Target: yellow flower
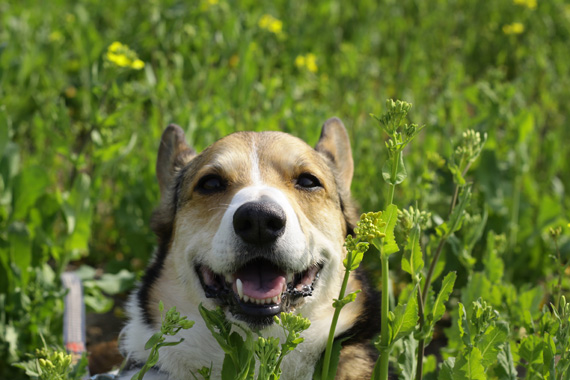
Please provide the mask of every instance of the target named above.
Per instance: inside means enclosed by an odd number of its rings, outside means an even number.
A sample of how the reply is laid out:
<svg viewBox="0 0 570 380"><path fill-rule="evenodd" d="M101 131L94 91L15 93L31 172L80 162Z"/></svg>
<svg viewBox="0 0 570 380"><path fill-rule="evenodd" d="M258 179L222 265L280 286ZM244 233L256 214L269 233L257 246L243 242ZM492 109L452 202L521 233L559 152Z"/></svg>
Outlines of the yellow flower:
<svg viewBox="0 0 570 380"><path fill-rule="evenodd" d="M317 72L318 71L318 67L316 61L317 59L315 55L311 53L309 53L305 55L301 55L297 56L294 63L296 67L300 69L304 67L309 71L313 73Z"/></svg>
<svg viewBox="0 0 570 380"><path fill-rule="evenodd" d="M107 49L106 57L107 61L116 65L123 68L131 68L137 70L141 69L146 65L143 61L139 59L136 53L127 46L115 40Z"/></svg>
<svg viewBox="0 0 570 380"><path fill-rule="evenodd" d="M519 22L515 22L511 24L504 25L502 29L504 33L508 35L513 34L519 34L523 33L525 29L523 24Z"/></svg>
<svg viewBox="0 0 570 380"><path fill-rule="evenodd" d="M107 54L107 58L110 62L114 63L118 66L122 67L126 67L131 65L131 61L126 55L122 54L117 54L109 52Z"/></svg>
<svg viewBox="0 0 570 380"><path fill-rule="evenodd" d="M138 59L136 59L131 65L132 68L136 70L140 70L140 69L144 68L145 64L142 60Z"/></svg>
<svg viewBox="0 0 570 380"><path fill-rule="evenodd" d="M121 43L117 41L115 41L109 46L108 51L112 52L116 52L125 46Z"/></svg>
<svg viewBox="0 0 570 380"><path fill-rule="evenodd" d="M535 0L513 0L513 2L514 4L524 6L530 9L535 9L537 6L537 1Z"/></svg>
<svg viewBox="0 0 570 380"><path fill-rule="evenodd" d="M318 71L318 67L316 63L316 57L314 54L310 53L305 56L306 66L309 71L314 73Z"/></svg>
<svg viewBox="0 0 570 380"><path fill-rule="evenodd" d="M258 26L263 29L267 30L275 34L281 34L282 32L283 24L281 20L279 20L268 14L266 14L262 16L258 22Z"/></svg>

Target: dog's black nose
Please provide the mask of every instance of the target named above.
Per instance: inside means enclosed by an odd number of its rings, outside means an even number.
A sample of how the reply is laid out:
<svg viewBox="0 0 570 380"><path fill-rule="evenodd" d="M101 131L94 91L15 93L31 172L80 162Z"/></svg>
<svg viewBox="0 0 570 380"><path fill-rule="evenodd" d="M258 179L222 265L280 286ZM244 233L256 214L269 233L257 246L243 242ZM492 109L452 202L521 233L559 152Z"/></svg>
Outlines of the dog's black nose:
<svg viewBox="0 0 570 380"><path fill-rule="evenodd" d="M233 221L234 231L247 243L261 245L273 242L285 232L286 216L284 211L277 203L270 201L258 201L256 202L249 202L242 205L237 209L233 217Z"/></svg>

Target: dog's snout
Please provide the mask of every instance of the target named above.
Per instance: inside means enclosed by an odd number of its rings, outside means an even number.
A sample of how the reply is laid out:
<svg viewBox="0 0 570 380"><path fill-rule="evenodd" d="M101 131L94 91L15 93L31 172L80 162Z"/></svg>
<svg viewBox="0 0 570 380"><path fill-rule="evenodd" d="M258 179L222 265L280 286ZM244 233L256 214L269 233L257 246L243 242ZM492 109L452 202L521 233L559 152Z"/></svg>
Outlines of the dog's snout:
<svg viewBox="0 0 570 380"><path fill-rule="evenodd" d="M236 234L247 243L261 245L271 243L284 234L286 223L286 216L284 211L281 206L274 202L270 201L259 201L257 202L249 202L242 205L237 209L233 217L233 227Z"/></svg>

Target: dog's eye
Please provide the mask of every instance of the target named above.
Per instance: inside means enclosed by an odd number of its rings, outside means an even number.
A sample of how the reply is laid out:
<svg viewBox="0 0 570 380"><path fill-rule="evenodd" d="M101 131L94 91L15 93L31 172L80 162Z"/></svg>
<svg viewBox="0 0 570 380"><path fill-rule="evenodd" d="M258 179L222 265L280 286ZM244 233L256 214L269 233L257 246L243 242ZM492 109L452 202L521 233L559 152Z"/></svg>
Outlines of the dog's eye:
<svg viewBox="0 0 570 380"><path fill-rule="evenodd" d="M200 179L196 187L197 190L205 194L209 194L218 192L222 191L226 189L226 183L220 176L211 174L205 176Z"/></svg>
<svg viewBox="0 0 570 380"><path fill-rule="evenodd" d="M298 187L307 190L312 190L319 187L323 187L322 186L320 182L314 175L307 173L303 173L297 178L296 185Z"/></svg>

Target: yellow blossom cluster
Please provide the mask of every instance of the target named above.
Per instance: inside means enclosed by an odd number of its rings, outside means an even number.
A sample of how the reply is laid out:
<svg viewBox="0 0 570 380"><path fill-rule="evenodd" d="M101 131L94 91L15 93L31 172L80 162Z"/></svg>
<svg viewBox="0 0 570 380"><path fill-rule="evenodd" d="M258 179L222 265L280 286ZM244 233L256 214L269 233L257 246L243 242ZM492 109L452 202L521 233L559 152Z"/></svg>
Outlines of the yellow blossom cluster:
<svg viewBox="0 0 570 380"><path fill-rule="evenodd" d="M513 0L513 2L514 4L526 7L530 9L535 9L537 6L537 1L535 0Z"/></svg>
<svg viewBox="0 0 570 380"><path fill-rule="evenodd" d="M143 61L138 58L137 54L126 45L119 42L115 41L108 48L105 57L107 61L117 66L124 68L131 68L137 70L143 69L145 65Z"/></svg>
<svg viewBox="0 0 570 380"><path fill-rule="evenodd" d="M259 27L273 33L278 35L282 33L283 25L283 21L279 20L268 14L264 14L260 19L258 23Z"/></svg>
<svg viewBox="0 0 570 380"><path fill-rule="evenodd" d="M299 68L299 69L304 68L305 68L309 71L314 73L318 71L318 67L316 63L317 59L315 55L311 53L309 53L305 55L300 55L296 57L295 62L295 66Z"/></svg>
<svg viewBox="0 0 570 380"><path fill-rule="evenodd" d="M504 25L502 29L504 33L508 35L515 34L519 34L523 33L525 29L523 24L519 22L514 22L511 24Z"/></svg>

